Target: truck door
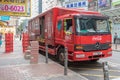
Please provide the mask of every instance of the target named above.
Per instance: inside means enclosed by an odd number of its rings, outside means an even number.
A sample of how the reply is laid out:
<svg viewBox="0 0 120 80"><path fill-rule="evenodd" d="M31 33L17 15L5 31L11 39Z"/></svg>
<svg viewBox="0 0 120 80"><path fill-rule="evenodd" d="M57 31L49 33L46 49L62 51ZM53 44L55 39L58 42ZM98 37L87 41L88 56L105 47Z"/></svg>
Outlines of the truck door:
<svg viewBox="0 0 120 80"><path fill-rule="evenodd" d="M70 47L72 51L74 44L73 46L74 40L74 36L73 32L74 34L73 22L72 18L66 18L63 20L64 24L64 40L65 40L68 47L69 49Z"/></svg>

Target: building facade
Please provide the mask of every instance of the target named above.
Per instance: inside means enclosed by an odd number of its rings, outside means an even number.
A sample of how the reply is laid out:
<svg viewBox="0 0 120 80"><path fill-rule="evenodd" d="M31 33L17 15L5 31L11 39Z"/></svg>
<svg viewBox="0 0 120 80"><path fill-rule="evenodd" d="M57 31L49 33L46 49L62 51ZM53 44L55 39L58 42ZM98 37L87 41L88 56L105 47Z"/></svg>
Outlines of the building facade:
<svg viewBox="0 0 120 80"><path fill-rule="evenodd" d="M54 7L62 7L62 0L42 0L42 12L44 12Z"/></svg>
<svg viewBox="0 0 120 80"><path fill-rule="evenodd" d="M36 16L40 13L42 12L42 5L41 4L42 0L31 0L31 18L35 17Z"/></svg>

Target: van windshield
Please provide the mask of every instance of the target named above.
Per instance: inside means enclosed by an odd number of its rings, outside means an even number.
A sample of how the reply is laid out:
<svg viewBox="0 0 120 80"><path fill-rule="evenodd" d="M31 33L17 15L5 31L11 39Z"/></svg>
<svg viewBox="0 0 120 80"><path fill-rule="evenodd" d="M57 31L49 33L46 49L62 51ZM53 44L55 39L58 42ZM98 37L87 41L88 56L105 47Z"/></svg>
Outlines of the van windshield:
<svg viewBox="0 0 120 80"><path fill-rule="evenodd" d="M110 32L110 27L109 23L107 19L104 19L100 18L102 19L98 18L85 18L87 19L81 18L76 18L75 22L76 20L76 32L79 33L106 33Z"/></svg>

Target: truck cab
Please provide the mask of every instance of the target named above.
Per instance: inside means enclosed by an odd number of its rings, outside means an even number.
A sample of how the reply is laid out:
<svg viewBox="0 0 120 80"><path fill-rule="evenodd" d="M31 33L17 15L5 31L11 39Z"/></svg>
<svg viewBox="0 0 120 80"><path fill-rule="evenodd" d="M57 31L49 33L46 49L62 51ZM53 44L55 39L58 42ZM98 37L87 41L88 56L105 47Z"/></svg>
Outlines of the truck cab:
<svg viewBox="0 0 120 80"><path fill-rule="evenodd" d="M71 14L66 14L68 15L60 16L57 19L56 32L56 42L58 42L60 46L64 45L64 47L67 47L68 51L68 55L69 61L88 61L86 60L92 61L96 61L100 59L101 58L107 57L112 55L111 44L111 34L110 29L109 18L105 16L97 15L89 15ZM59 49L58 52L59 60L64 60L64 50L63 50ZM63 49L63 47L61 48Z"/></svg>

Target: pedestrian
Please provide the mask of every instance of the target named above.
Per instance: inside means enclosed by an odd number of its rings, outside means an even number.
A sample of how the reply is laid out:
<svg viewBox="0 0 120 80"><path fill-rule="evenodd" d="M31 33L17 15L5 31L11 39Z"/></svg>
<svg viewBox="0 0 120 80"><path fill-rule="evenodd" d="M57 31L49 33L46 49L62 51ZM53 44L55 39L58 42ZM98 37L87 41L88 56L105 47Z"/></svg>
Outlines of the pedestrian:
<svg viewBox="0 0 120 80"><path fill-rule="evenodd" d="M116 32L114 35L114 45L116 43L118 36Z"/></svg>
<svg viewBox="0 0 120 80"><path fill-rule="evenodd" d="M0 33L0 48L2 45L2 33Z"/></svg>

